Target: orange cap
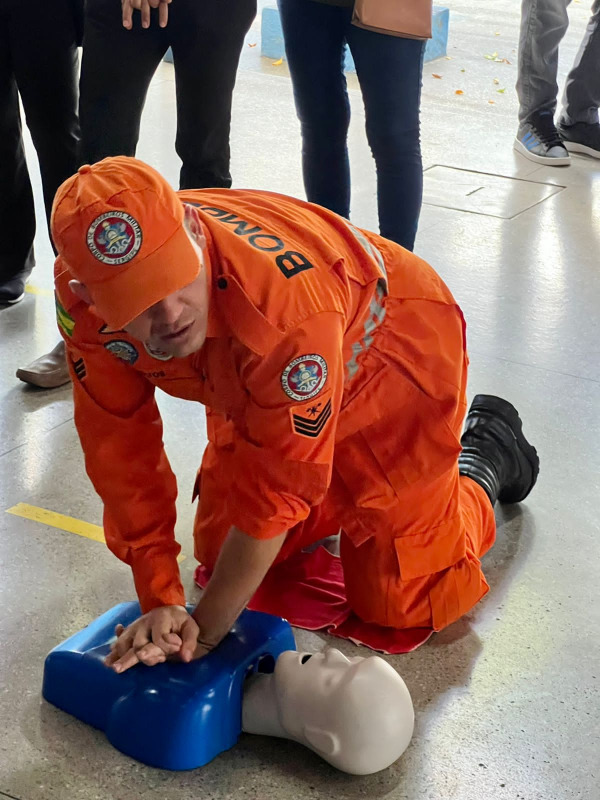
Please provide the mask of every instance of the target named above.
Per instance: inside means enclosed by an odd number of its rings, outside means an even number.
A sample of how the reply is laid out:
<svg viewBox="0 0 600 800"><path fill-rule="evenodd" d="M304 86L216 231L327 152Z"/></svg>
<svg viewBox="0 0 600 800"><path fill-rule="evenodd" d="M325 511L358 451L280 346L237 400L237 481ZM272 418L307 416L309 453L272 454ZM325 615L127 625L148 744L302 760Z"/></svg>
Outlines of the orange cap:
<svg viewBox="0 0 600 800"><path fill-rule="evenodd" d="M157 171L137 159L121 156L105 159L97 164L83 166L59 188L54 201L51 220L52 236L59 254L73 278L86 285L97 313L111 328L120 329L154 304L193 281L200 272L201 262L184 228L184 206L175 191Z"/></svg>

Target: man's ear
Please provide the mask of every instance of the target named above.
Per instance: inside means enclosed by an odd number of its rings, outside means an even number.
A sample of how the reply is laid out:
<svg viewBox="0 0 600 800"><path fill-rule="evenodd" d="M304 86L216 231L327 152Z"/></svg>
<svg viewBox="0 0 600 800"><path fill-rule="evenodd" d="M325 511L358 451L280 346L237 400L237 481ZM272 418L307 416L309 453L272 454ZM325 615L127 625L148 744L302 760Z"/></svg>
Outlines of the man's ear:
<svg viewBox="0 0 600 800"><path fill-rule="evenodd" d="M339 738L330 732L311 726L305 725L303 731L305 737L311 747L318 752L330 757L336 754L340 750Z"/></svg>
<svg viewBox="0 0 600 800"><path fill-rule="evenodd" d="M199 216L195 207L189 204L184 204L184 226L197 245L202 249L206 246L206 240Z"/></svg>
<svg viewBox="0 0 600 800"><path fill-rule="evenodd" d="M69 287L74 294L82 301L89 306L93 305L93 301L86 286L80 282L76 280L69 280Z"/></svg>

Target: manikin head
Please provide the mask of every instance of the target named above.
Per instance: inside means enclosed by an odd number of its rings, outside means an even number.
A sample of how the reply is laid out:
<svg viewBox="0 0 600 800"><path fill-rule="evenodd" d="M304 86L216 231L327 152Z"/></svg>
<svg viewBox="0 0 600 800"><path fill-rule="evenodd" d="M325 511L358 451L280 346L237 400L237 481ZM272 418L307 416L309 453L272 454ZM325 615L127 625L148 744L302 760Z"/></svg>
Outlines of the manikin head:
<svg viewBox="0 0 600 800"><path fill-rule="evenodd" d="M53 235L59 254L59 266L65 267L70 274L69 288L114 330L125 330L149 349L177 357L184 357L199 349L205 341L208 319L208 287L205 258L206 242L196 208L183 204L172 188L156 171L136 159L115 157L81 169L60 187L54 203L52 218Z"/></svg>
<svg viewBox="0 0 600 800"><path fill-rule="evenodd" d="M252 697L253 685L248 687L244 700L244 729L253 732L270 732L298 741L311 749L340 770L354 774L371 774L389 766L400 757L410 743L414 726L414 712L410 695L404 681L386 661L378 656L346 658L338 649L329 649L323 653L312 655L295 651L286 651L278 657L273 676L258 676L255 704ZM252 717L276 712L280 731L253 729ZM267 677L273 704L270 708L264 691L259 690L259 681Z"/></svg>

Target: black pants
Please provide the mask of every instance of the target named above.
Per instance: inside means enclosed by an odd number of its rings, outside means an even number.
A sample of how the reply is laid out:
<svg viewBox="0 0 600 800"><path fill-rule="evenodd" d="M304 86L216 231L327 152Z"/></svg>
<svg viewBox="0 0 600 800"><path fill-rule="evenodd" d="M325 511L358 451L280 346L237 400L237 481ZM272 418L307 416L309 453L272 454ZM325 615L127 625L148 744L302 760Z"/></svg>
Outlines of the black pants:
<svg viewBox="0 0 600 800"><path fill-rule="evenodd" d="M243 41L256 13L256 0L174 0L169 7L169 20L166 29L159 28L155 10L149 29L142 29L139 13L134 13L134 27L129 31L122 27L120 0L86 0L80 110L82 129L82 157L88 164L113 155L135 155L142 111L151 78L169 46L173 49L177 102L177 127L176 150L182 161L180 188L225 187L231 186L229 138L232 96Z"/></svg>
<svg viewBox="0 0 600 800"><path fill-rule="evenodd" d="M24 153L18 96L20 92L27 122L39 159L47 218L49 219L53 199L59 185L77 169L79 130L77 116L77 60L76 35L70 0L0 0L0 283L29 273L34 265L33 243L36 229L33 195Z"/></svg>

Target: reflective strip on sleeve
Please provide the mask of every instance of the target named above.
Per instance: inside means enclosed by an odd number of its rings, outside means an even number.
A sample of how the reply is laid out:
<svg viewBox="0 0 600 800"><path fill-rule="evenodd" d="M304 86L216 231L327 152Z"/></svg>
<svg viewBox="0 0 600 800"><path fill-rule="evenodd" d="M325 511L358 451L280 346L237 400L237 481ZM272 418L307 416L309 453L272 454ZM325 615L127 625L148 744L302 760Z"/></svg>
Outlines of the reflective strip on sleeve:
<svg viewBox="0 0 600 800"><path fill-rule="evenodd" d="M377 283L375 293L370 303L369 314L364 324L365 336L360 340L352 344L352 357L346 364L347 376L347 380L353 378L358 369L358 365L357 360L360 353L365 352L369 349L373 341L373 334L383 321L385 317L386 310L383 304L383 299L386 294L385 280L381 279Z"/></svg>
<svg viewBox="0 0 600 800"><path fill-rule="evenodd" d="M354 227L351 223L346 220L343 220L355 238L367 254L369 256L374 259L382 274L383 279L385 283L385 292L387 295L387 272L382 254L366 237L360 230Z"/></svg>

